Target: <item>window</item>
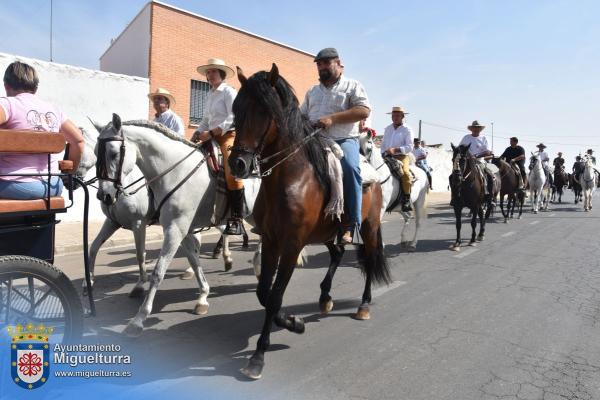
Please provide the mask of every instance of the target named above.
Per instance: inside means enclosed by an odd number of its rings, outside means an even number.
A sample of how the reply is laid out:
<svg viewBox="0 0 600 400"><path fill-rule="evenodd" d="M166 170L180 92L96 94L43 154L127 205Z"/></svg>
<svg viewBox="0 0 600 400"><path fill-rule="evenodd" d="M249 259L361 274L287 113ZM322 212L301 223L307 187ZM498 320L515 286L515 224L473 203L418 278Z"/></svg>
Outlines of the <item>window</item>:
<svg viewBox="0 0 600 400"><path fill-rule="evenodd" d="M190 115L190 124L199 124L204 114L205 110L207 97L209 90L209 84L206 82L194 80L191 80L191 84Z"/></svg>

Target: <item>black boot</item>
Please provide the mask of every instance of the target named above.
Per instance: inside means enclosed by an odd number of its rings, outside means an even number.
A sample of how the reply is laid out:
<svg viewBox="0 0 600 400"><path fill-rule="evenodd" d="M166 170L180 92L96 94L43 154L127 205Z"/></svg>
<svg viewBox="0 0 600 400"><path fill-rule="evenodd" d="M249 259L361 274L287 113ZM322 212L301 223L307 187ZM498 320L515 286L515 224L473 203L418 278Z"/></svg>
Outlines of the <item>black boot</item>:
<svg viewBox="0 0 600 400"><path fill-rule="evenodd" d="M224 233L228 235L242 235L243 231L242 226L243 222L244 206L244 188L237 190L232 190L228 191L229 204L231 216L228 220L226 228Z"/></svg>
<svg viewBox="0 0 600 400"><path fill-rule="evenodd" d="M408 212L412 211L412 209L410 199L410 194L402 193L401 199L402 211L404 212Z"/></svg>

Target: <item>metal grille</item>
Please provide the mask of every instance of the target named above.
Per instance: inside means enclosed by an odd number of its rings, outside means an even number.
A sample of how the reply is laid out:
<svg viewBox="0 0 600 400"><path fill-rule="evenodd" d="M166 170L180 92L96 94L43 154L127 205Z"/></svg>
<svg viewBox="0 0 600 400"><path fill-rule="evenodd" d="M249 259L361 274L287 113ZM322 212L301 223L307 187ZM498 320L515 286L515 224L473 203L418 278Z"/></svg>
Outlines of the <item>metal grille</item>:
<svg viewBox="0 0 600 400"><path fill-rule="evenodd" d="M209 83L201 81L191 80L191 84L190 115L190 123L195 124L199 124L204 114L206 105L206 101L209 90Z"/></svg>

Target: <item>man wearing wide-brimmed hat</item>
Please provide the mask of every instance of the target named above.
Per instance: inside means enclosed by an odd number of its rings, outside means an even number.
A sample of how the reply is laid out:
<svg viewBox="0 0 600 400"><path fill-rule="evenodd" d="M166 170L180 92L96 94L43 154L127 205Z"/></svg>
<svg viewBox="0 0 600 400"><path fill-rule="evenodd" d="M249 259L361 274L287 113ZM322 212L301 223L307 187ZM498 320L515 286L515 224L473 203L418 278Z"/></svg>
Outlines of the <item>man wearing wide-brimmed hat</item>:
<svg viewBox="0 0 600 400"><path fill-rule="evenodd" d="M185 135L184 125L181 118L170 108L175 105L175 99L168 90L159 87L155 91L148 94L148 97L151 101L156 112L154 121L164 125L181 136Z"/></svg>
<svg viewBox="0 0 600 400"><path fill-rule="evenodd" d="M394 106L389 114L391 115L392 123L385 128L384 135L380 150L385 157L391 157L398 160L402 163L402 173L401 180L402 194L400 199L403 212L408 212L412 210L410 201L411 187L411 179L408 154L412 153L414 146L414 138L411 128L405 125L403 121L407 113L401 106Z"/></svg>
<svg viewBox="0 0 600 400"><path fill-rule="evenodd" d="M465 135L459 144L460 145L470 146L468 152L473 156L478 159L478 164L484 172L482 175L485 181L485 193L488 198L486 199L493 203L495 199L491 198L493 190L494 176L498 170L496 166L485 161L485 160L494 156L489 146L486 137L480 133L486 128L476 120L467 127L471 132L471 134Z"/></svg>
<svg viewBox="0 0 600 400"><path fill-rule="evenodd" d="M553 184L553 177L549 167L550 158L546 151L545 152L546 146L542 143L541 143L537 145L539 158L542 164L543 169L546 176L546 177L551 187Z"/></svg>
<svg viewBox="0 0 600 400"><path fill-rule="evenodd" d="M595 166L596 164L596 160L594 156L593 155L593 148L592 150L591 148L587 150L586 154L592 161Z"/></svg>
<svg viewBox="0 0 600 400"><path fill-rule="evenodd" d="M301 110L316 127L322 128L325 135L336 141L344 153L344 157L340 160L343 172L344 216L344 225L340 244L348 244L352 243L355 227L360 225L361 221L362 193L362 179L360 173L360 155L358 137L360 136L358 122L363 119L369 117L371 107L365 90L360 82L343 76L343 67L336 48L324 48L314 58L318 71L320 84L312 87L306 94Z"/></svg>
<svg viewBox="0 0 600 400"><path fill-rule="evenodd" d="M242 180L237 180L232 176L228 160L235 137L232 107L237 91L224 81L236 74L222 59L212 58L205 64L196 68L199 73L205 75L210 87L206 102L205 113L199 125L192 138L193 142L203 142L213 139L218 143L222 153L231 217L228 221L226 229L224 233L230 235L242 235L242 230L244 207L244 186Z"/></svg>

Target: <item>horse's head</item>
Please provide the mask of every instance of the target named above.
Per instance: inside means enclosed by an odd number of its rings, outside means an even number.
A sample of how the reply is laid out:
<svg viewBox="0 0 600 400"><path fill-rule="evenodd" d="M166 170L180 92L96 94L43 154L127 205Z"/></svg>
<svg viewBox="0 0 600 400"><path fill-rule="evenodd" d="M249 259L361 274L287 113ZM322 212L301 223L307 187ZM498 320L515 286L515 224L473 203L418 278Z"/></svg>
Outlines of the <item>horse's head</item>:
<svg viewBox="0 0 600 400"><path fill-rule="evenodd" d="M371 161L371 157L373 153L374 145L372 134L370 130L361 133L359 139L360 152L363 154L368 161Z"/></svg>
<svg viewBox="0 0 600 400"><path fill-rule="evenodd" d="M531 152L529 167L530 170L533 170L540 161L540 159L539 154Z"/></svg>
<svg viewBox="0 0 600 400"><path fill-rule="evenodd" d="M112 122L103 127L99 126L95 126L99 133L98 140L95 151L97 157L96 168L96 175L99 181L99 188L97 194L98 199L107 205L111 205L115 203L119 194L123 188L122 184L123 178L133 170L136 160L136 156L135 152L127 152L125 136L122 127L121 119L117 114L113 114Z"/></svg>
<svg viewBox="0 0 600 400"><path fill-rule="evenodd" d="M254 74L250 78L246 78L241 69L237 68L238 77L241 87L233 104L234 122L236 129L236 136L229 160L232 174L238 178L247 178L263 156L263 151L275 142L287 130L286 123L290 118L288 107L292 105L298 106L298 101L291 88L284 78L280 76L277 66L273 64L269 72L261 71Z"/></svg>

